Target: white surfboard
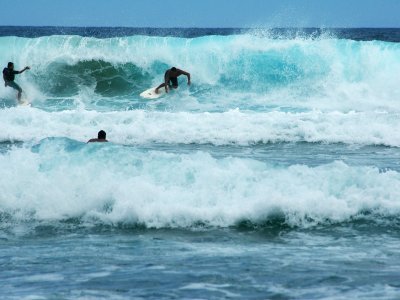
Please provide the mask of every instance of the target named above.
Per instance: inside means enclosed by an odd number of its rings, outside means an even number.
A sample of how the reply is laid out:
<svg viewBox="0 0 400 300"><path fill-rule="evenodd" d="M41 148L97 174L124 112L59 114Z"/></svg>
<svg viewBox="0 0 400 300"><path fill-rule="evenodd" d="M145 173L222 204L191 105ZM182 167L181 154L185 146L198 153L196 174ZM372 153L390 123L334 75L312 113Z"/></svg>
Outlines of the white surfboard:
<svg viewBox="0 0 400 300"><path fill-rule="evenodd" d="M156 99L165 94L165 88L163 87L158 90L158 93L155 93L156 86L146 90L141 93L140 96L146 99Z"/></svg>
<svg viewBox="0 0 400 300"><path fill-rule="evenodd" d="M25 99L22 99L20 103L19 101L19 105L22 106L29 106L32 104L30 102Z"/></svg>

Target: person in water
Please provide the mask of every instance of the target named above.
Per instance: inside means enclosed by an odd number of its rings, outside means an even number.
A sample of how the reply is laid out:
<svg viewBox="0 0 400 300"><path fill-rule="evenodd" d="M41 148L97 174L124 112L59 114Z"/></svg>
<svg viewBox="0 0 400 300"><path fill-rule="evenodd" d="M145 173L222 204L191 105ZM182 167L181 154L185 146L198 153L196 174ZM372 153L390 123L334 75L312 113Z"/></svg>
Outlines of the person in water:
<svg viewBox="0 0 400 300"><path fill-rule="evenodd" d="M98 138L94 138L89 140L88 143L93 142L108 142L108 140L106 138L106 132L102 130L101 129L98 133Z"/></svg>
<svg viewBox="0 0 400 300"><path fill-rule="evenodd" d="M172 68L166 71L164 75L164 83L163 83L156 88L155 93L157 94L159 89L165 86L165 90L167 94L168 92L168 88L171 87L175 89L178 87L178 77L181 75L186 75L188 80L188 85L192 84L191 83L190 78L190 73L187 72L176 68L177 67L172 67Z"/></svg>
<svg viewBox="0 0 400 300"><path fill-rule="evenodd" d="M9 62L6 69L5 67L3 70L3 78L5 83L5 87L9 86L18 91L18 101L21 102L22 89L21 88L18 84L14 82L15 76L15 74L20 74L31 68L27 66L23 69L24 70L18 71L14 70L14 64L11 62Z"/></svg>

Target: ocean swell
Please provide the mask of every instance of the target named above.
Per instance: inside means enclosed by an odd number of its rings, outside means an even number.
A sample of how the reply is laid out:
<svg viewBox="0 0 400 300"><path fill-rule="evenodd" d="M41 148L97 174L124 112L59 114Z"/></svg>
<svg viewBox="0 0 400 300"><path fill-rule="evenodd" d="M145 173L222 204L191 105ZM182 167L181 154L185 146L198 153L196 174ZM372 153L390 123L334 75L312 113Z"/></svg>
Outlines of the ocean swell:
<svg viewBox="0 0 400 300"><path fill-rule="evenodd" d="M363 109L397 109L394 101L400 97L400 91L396 78L400 71L400 44L378 41L357 41L328 38L312 39L300 38L285 40L244 34L229 36L208 36L193 38L136 36L99 39L95 38L74 36L54 36L34 38L0 37L0 56L7 60L13 60L17 66L31 65L32 70L21 78L21 82L30 89L48 97L77 97L82 91L89 90L93 92L93 97L112 97L129 95L134 99L138 99L138 94L144 89L161 82L165 69L171 66L177 66L190 71L195 85L193 92L202 102L215 101L217 97L227 105L226 95L220 92L227 90L244 95L237 100L231 99L239 107L248 105L254 100L247 98L249 92L256 94L269 103L310 108L316 106L347 110L351 107Z"/></svg>

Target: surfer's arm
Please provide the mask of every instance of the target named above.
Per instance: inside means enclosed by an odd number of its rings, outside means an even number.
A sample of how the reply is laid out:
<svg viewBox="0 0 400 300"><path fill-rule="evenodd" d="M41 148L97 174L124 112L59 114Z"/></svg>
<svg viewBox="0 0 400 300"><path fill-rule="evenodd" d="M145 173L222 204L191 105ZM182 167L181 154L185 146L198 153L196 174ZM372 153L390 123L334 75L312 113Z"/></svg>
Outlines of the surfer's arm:
<svg viewBox="0 0 400 300"><path fill-rule="evenodd" d="M26 71L27 70L31 69L30 68L29 66L26 66L23 70L19 71L15 71L18 73L16 74L20 74Z"/></svg>
<svg viewBox="0 0 400 300"><path fill-rule="evenodd" d="M190 73L187 72L182 70L179 70L180 74L187 76L188 81L188 85L190 85L191 81Z"/></svg>
<svg viewBox="0 0 400 300"><path fill-rule="evenodd" d="M168 87L169 79L169 75L165 76L165 83L164 81L165 89L166 93L168 93Z"/></svg>

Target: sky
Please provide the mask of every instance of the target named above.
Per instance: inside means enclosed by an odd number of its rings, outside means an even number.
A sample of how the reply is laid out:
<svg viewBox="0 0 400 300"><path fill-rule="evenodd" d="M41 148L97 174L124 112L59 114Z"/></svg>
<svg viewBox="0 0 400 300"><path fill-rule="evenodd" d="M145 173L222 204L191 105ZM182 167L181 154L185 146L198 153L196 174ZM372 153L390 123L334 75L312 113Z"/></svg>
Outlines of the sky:
<svg viewBox="0 0 400 300"><path fill-rule="evenodd" d="M236 28L259 27L318 27L322 28L331 27L400 27L400 0L169 0L165 1L159 0L14 0L10 1L0 0L2 15L0 22L0 26L109 26L144 27L232 27Z"/></svg>

